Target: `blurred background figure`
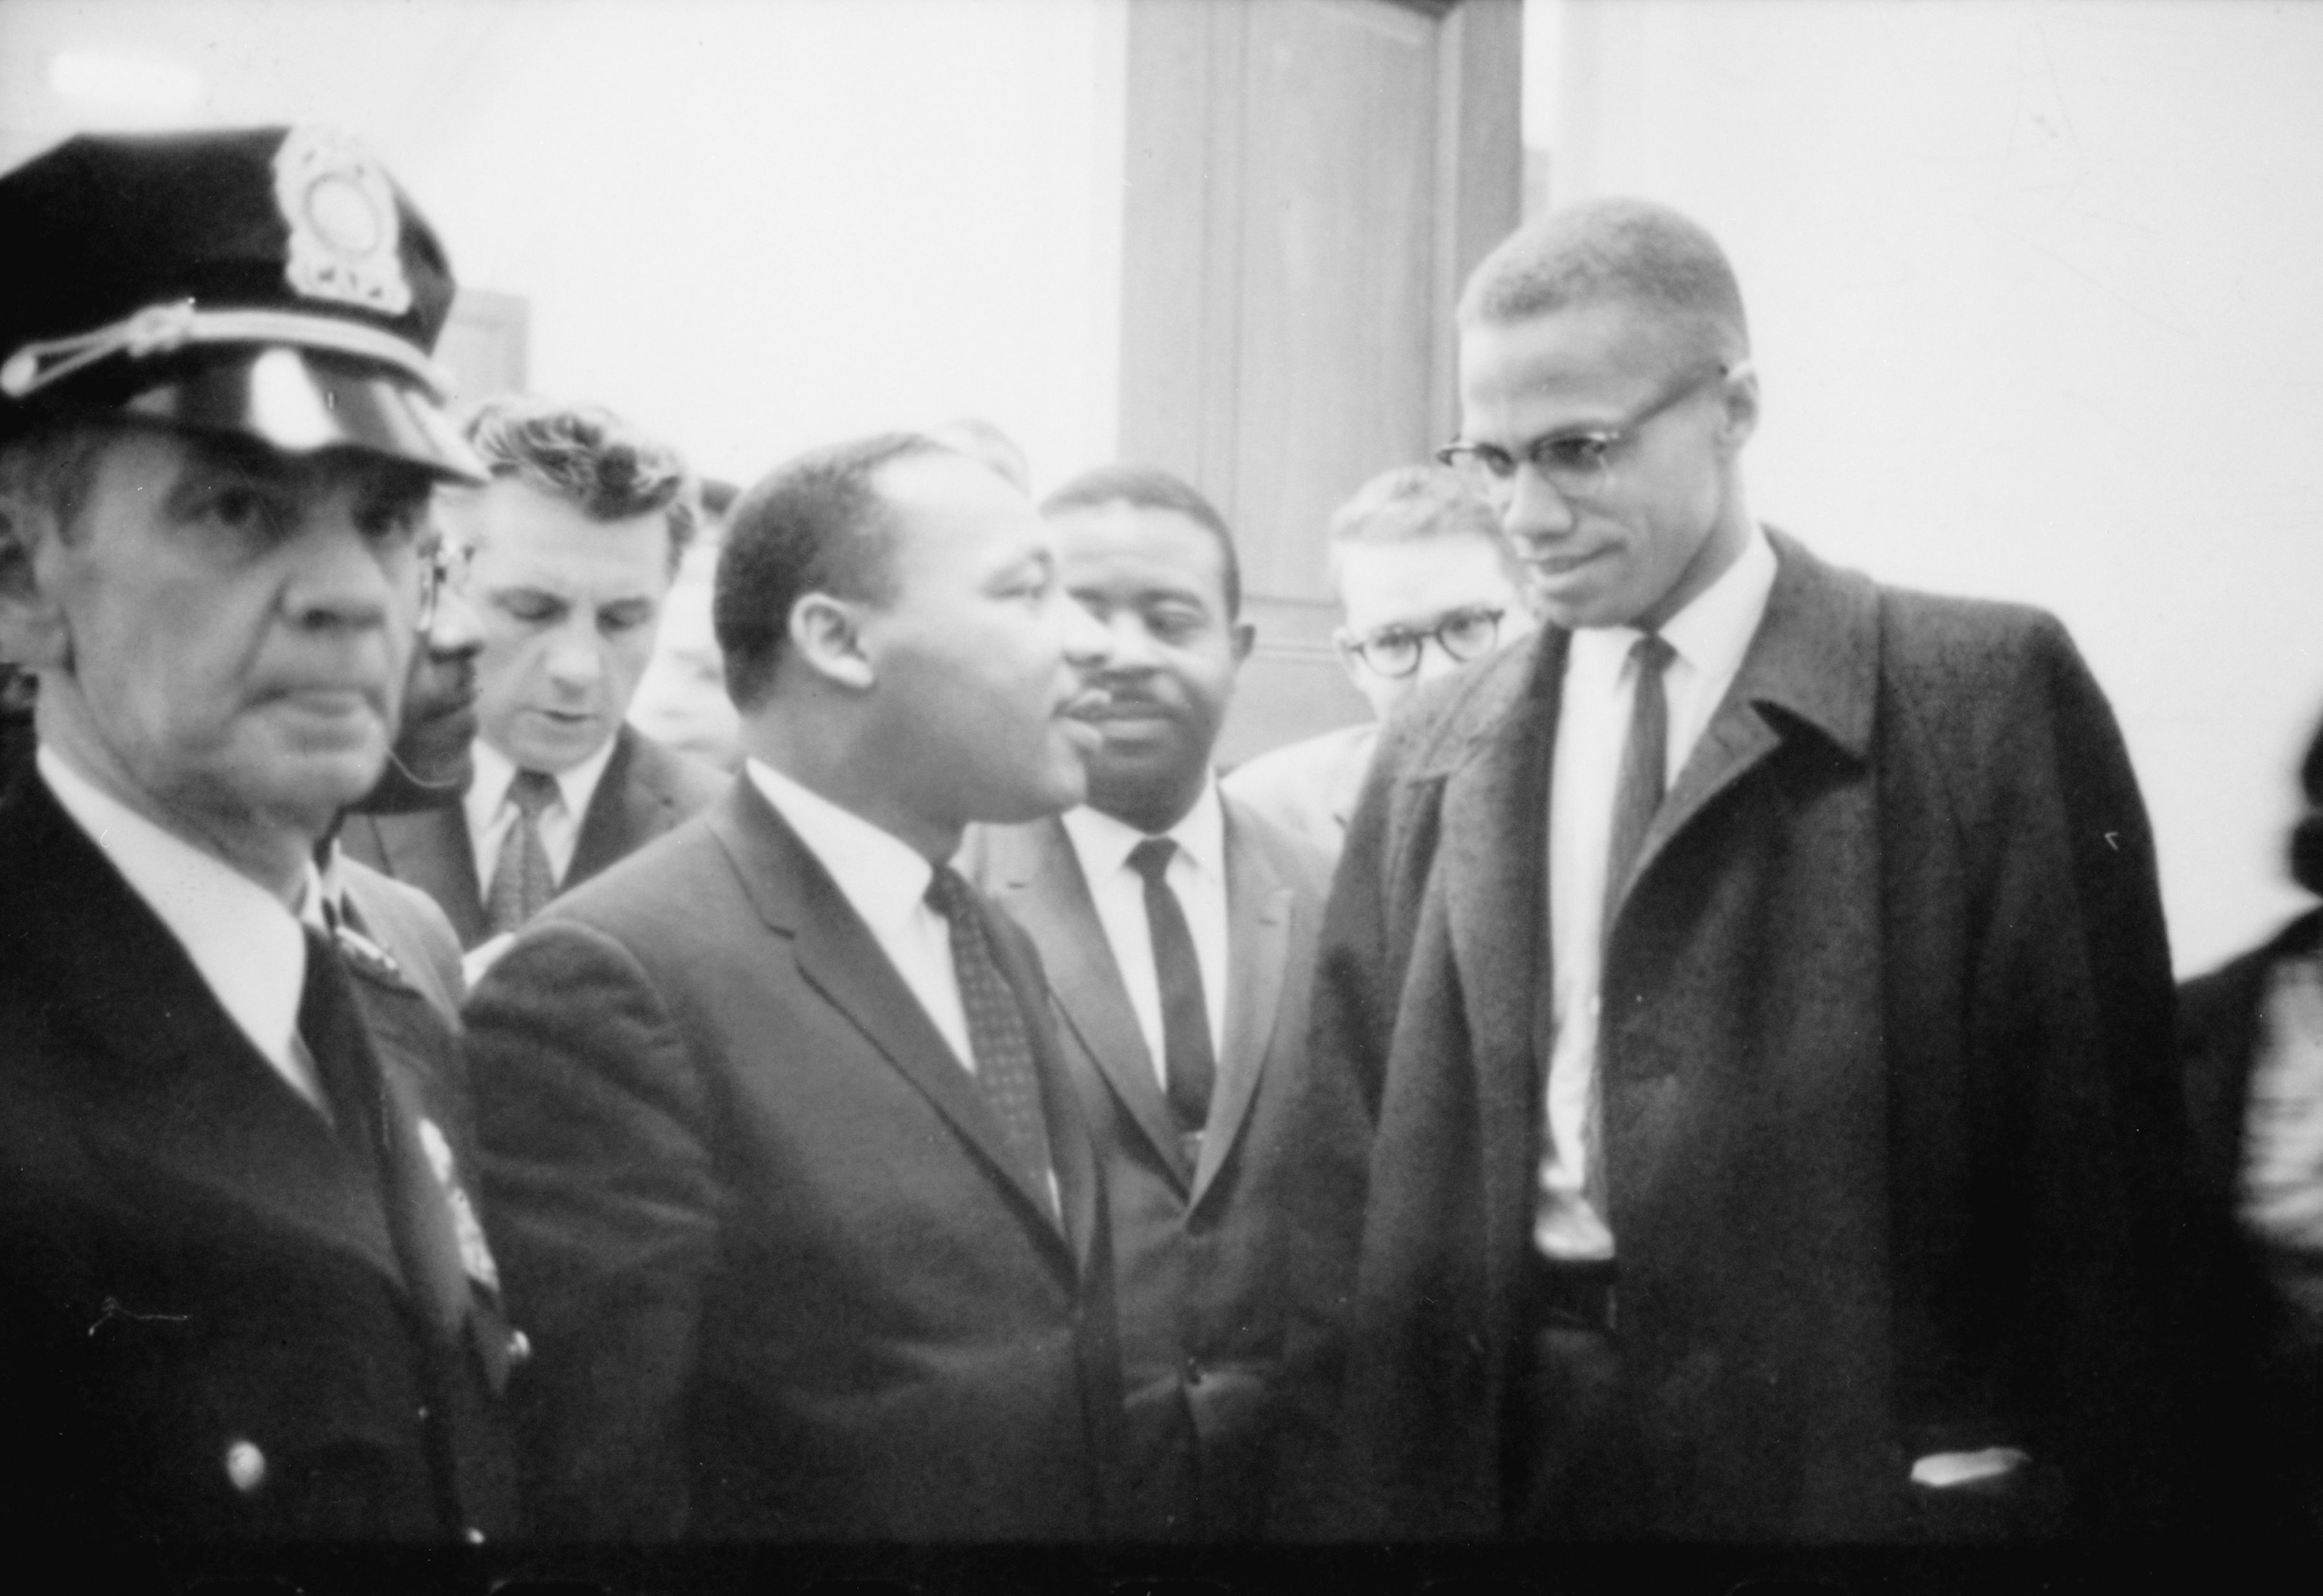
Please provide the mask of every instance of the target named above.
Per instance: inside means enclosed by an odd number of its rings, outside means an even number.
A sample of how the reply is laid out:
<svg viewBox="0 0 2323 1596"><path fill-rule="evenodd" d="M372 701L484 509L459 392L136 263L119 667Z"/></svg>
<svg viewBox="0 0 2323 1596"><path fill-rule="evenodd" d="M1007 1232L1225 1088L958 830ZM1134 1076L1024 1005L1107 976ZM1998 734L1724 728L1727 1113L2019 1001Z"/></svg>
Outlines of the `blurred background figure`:
<svg viewBox="0 0 2323 1596"><path fill-rule="evenodd" d="M2323 908L2309 907L2265 943L2181 988L2179 1020L2195 1178L2214 1220L2230 1226L2238 1273L2229 1306L2239 1341L2228 1353L2248 1382L2241 1393L2252 1476L2283 1493L2272 1506L2308 1533L2323 1533ZM2318 728L2299 773L2308 812L2291 831L2289 874L2308 893L2323 896L2323 728Z"/></svg>
<svg viewBox="0 0 2323 1596"><path fill-rule="evenodd" d="M1321 844L1336 858L1377 738L1380 722L1418 687L1534 630L1536 621L1522 601L1519 573L1492 509L1451 469L1432 463L1393 468L1370 480L1334 514L1330 525L1330 568L1343 621L1333 636L1348 678L1369 703L1375 718L1257 756L1227 775L1224 790L1270 820Z"/></svg>
<svg viewBox="0 0 2323 1596"><path fill-rule="evenodd" d="M514 395L486 402L468 422L467 436L492 475L482 490L444 496L445 530L468 548L465 594L484 635L478 669L474 775L460 805L351 820L343 839L353 856L436 897L471 955L470 978L510 934L556 894L587 878L702 808L724 784L717 770L669 750L624 720L651 652L664 602L693 532L694 496L678 454L600 407Z"/></svg>
<svg viewBox="0 0 2323 1596"><path fill-rule="evenodd" d="M1032 476L1028 456L1018 444L994 423L978 417L960 417L930 429L929 436L984 463L1024 492L1031 493Z"/></svg>
<svg viewBox="0 0 2323 1596"><path fill-rule="evenodd" d="M727 693L722 656L714 637L712 615L714 571L722 543L725 516L737 492L732 483L707 479L701 485L699 523L665 600L656 643L630 707L629 723L643 734L680 753L727 771L739 767L739 715Z"/></svg>

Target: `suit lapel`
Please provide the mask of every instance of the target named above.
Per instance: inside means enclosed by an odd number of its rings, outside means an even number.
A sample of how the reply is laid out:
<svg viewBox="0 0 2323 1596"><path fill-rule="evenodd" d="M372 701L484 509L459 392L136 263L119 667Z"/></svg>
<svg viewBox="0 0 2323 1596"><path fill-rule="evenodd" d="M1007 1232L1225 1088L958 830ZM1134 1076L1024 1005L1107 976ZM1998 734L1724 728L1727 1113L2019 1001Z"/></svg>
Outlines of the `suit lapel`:
<svg viewBox="0 0 2323 1596"><path fill-rule="evenodd" d="M350 817L344 836L351 842L368 832L376 868L427 893L445 911L464 949L474 947L491 933L478 884L475 858L463 805L454 804L402 815Z"/></svg>
<svg viewBox="0 0 2323 1596"><path fill-rule="evenodd" d="M829 875L750 781L743 779L708 812L710 830L720 839L763 922L789 942L801 977L850 1021L870 1044L914 1086L1024 1205L1040 1230L1061 1249L1065 1243L1051 1215L1049 1200L1011 1156L1002 1130L969 1073ZM1030 1010L1039 1046L1037 1010Z"/></svg>
<svg viewBox="0 0 2323 1596"><path fill-rule="evenodd" d="M613 749L584 814L571 862L558 890L563 892L594 876L626 855L650 829L651 812L661 802L659 793L642 790L635 780L637 747L636 735L625 723L617 732Z"/></svg>
<svg viewBox="0 0 2323 1596"><path fill-rule="evenodd" d="M1243 1128L1269 1057L1289 957L1293 894L1244 827L1237 825L1230 804L1225 821L1228 926L1228 975L1224 1042L1208 1122L1205 1129L1191 1202L1199 1205Z"/></svg>
<svg viewBox="0 0 2323 1596"><path fill-rule="evenodd" d="M1068 833L1054 818L1026 826L988 831L998 902L1033 935L1050 970L1051 995L1086 1056L1183 1193L1194 1178L1156 1076L1152 1058Z"/></svg>

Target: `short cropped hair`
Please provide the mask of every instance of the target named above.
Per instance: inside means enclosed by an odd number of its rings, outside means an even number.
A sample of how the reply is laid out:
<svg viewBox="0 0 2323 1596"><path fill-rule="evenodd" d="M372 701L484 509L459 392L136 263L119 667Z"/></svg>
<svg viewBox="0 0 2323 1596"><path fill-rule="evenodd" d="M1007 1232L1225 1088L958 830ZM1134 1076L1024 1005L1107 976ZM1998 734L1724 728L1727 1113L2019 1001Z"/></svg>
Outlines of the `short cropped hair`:
<svg viewBox="0 0 2323 1596"><path fill-rule="evenodd" d="M575 506L593 521L616 521L660 512L669 531L668 565L675 572L697 527L696 494L682 455L601 406L510 394L486 400L469 417L464 431L495 480L512 478Z"/></svg>
<svg viewBox="0 0 2323 1596"><path fill-rule="evenodd" d="M1520 581L1520 570L1497 513L1456 471L1438 464L1424 463L1393 467L1369 479L1333 513L1328 523L1330 574L1336 587L1344 551L1348 546L1411 543L1467 535L1491 543L1513 582Z"/></svg>
<svg viewBox="0 0 2323 1596"><path fill-rule="evenodd" d="M1670 206L1641 199L1609 197L1564 207L1510 235L1478 264L1464 289L1456 311L1459 326L1509 325L1587 303L1621 299L1652 311L1695 321L1733 357L1748 355L1749 335L1739 286L1722 247L1706 229Z"/></svg>
<svg viewBox="0 0 2323 1596"><path fill-rule="evenodd" d="M786 644L790 617L800 599L813 592L874 605L890 601L896 592L892 563L896 530L893 512L875 483L879 472L896 462L923 455L958 453L923 434L895 431L812 451L783 463L740 496L731 508L713 583L712 629L724 659L728 693L738 709L748 711L767 698Z"/></svg>
<svg viewBox="0 0 2323 1596"><path fill-rule="evenodd" d="M98 467L106 445L123 433L124 423L107 418L69 415L14 429L0 436L0 496L29 502L47 511L69 537L95 488Z"/></svg>
<svg viewBox="0 0 2323 1596"><path fill-rule="evenodd" d="M1044 517L1116 503L1180 514L1211 533L1220 550L1226 619L1238 619L1242 593L1240 565L1234 537L1223 516L1207 498L1187 482L1159 467L1137 464L1108 464L1084 471L1051 493L1038 507Z"/></svg>

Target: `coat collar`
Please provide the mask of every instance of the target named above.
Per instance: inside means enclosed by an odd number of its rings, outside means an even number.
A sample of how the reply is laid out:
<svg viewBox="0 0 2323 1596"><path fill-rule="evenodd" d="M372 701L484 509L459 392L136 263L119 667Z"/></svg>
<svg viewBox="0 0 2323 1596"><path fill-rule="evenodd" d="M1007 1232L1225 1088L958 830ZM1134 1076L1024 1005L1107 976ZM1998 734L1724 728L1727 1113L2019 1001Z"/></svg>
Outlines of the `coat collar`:
<svg viewBox="0 0 2323 1596"><path fill-rule="evenodd" d="M1066 1234L1060 1235L1046 1198L1009 1152L1005 1134L977 1086L824 868L750 781L740 780L704 813L707 825L728 856L755 911L770 931L790 942L799 974L850 1021L875 1049L915 1086L1013 1193L1036 1232L1080 1270L1088 1268L1096 1217L1094 1176L1086 1134L1070 1112L1060 1114L1058 1098L1070 1094L1050 1028L1041 1023L1040 986L987 915L987 931L1002 968L1025 1007L1049 1108L1051 1151L1065 1213Z"/></svg>

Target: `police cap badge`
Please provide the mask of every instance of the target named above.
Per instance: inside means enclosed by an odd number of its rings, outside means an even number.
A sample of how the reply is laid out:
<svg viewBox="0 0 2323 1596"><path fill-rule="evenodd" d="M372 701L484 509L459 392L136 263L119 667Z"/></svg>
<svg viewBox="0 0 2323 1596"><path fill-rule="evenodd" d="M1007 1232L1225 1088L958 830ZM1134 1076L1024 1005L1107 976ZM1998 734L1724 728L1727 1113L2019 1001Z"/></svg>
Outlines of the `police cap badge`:
<svg viewBox="0 0 2323 1596"><path fill-rule="evenodd" d="M350 138L315 128L276 128L154 135L78 135L0 177L0 433L53 409L106 408L183 428L242 433L291 453L344 446L411 462L451 479L482 480L482 469L443 410L449 383L430 357L451 307L455 284L435 231L374 160Z"/></svg>

